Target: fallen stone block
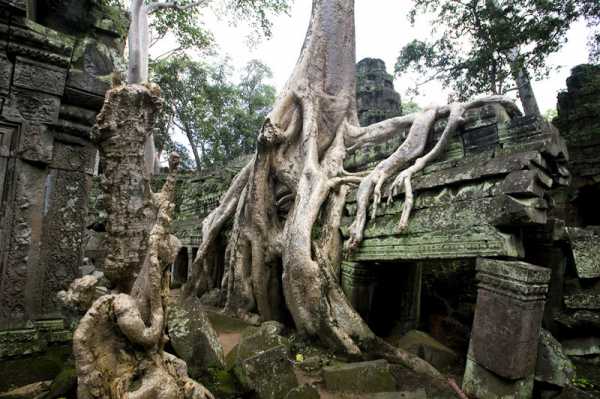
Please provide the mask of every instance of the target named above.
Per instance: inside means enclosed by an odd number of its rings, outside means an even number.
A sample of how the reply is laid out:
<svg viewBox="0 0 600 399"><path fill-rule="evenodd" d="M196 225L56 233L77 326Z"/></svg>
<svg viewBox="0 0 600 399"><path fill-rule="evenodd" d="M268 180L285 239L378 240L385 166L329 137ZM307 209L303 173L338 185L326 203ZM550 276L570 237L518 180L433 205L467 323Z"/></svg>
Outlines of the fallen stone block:
<svg viewBox="0 0 600 399"><path fill-rule="evenodd" d="M198 378L211 367L223 368L225 364L223 349L218 339L218 337L204 311L197 300L192 300L182 304L173 304L169 306L168 321L168 333L173 347L177 355L187 363L189 373L192 378Z"/></svg>
<svg viewBox="0 0 600 399"><path fill-rule="evenodd" d="M279 323L275 322L267 322L258 327L250 327L243 331L241 335L240 342L231 351L227 357L227 368L229 369L240 365L244 360L256 355L269 349L282 345L287 347L289 343L288 340L280 335L283 330L283 326Z"/></svg>
<svg viewBox="0 0 600 399"><path fill-rule="evenodd" d="M298 382L292 366L289 359L289 352L286 346L280 345L246 359L242 361L240 367L235 369L236 375L244 386L256 392L259 399L278 399L285 398L289 391L298 386Z"/></svg>
<svg viewBox="0 0 600 399"><path fill-rule="evenodd" d="M538 356L536 365L535 380L562 387L569 385L575 374L575 369L573 364L564 352L562 347L558 341L547 331L542 328L538 348Z"/></svg>
<svg viewBox="0 0 600 399"><path fill-rule="evenodd" d="M567 340L562 342L563 348L566 355L571 356L579 356L600 355L600 337L588 337L584 338L579 338Z"/></svg>
<svg viewBox="0 0 600 399"><path fill-rule="evenodd" d="M310 385L307 384L294 388L287 393L285 399L320 399L320 396L316 388Z"/></svg>
<svg viewBox="0 0 600 399"><path fill-rule="evenodd" d="M377 361L364 362L325 367L322 373L326 388L331 391L349 392L356 393L369 393L390 392L396 390L396 382L390 371L389 364L384 360L375 360Z"/></svg>
<svg viewBox="0 0 600 399"><path fill-rule="evenodd" d="M444 369L458 361L458 355L451 349L445 346L427 334L423 332L415 330L411 330L401 338L394 342L395 345L412 353L420 357L439 369Z"/></svg>

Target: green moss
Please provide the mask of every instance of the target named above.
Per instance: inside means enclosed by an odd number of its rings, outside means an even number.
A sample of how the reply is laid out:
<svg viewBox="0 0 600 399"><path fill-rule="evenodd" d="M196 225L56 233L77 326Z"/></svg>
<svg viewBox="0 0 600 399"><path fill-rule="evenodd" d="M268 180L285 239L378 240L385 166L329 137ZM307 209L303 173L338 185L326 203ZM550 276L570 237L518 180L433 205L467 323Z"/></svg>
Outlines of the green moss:
<svg viewBox="0 0 600 399"><path fill-rule="evenodd" d="M233 373L222 369L212 368L209 371L209 375L207 380L202 383L217 397L221 399L231 399L240 397L245 391L240 383Z"/></svg>
<svg viewBox="0 0 600 399"><path fill-rule="evenodd" d="M68 346L56 346L50 347L42 354L0 361L0 392L6 391L35 382L49 380L53 380L63 370L71 355L72 350L70 345Z"/></svg>

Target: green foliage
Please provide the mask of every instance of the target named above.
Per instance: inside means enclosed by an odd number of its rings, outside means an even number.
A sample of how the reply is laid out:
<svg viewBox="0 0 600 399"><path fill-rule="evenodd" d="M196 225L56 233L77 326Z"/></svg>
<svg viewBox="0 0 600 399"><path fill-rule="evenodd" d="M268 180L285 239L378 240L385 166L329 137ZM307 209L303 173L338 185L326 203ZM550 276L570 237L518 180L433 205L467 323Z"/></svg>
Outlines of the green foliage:
<svg viewBox="0 0 600 399"><path fill-rule="evenodd" d="M231 22L235 24L239 21L244 21L254 28L254 33L259 37L271 37L272 33L272 25L271 18L275 15L289 12L290 6L292 0L213 0L213 8L220 10L222 14L226 15Z"/></svg>
<svg viewBox="0 0 600 399"><path fill-rule="evenodd" d="M555 52L564 44L569 25L579 16L573 0L415 0L415 5L410 15L413 24L417 15L426 13L433 15L431 39L426 41L414 40L402 49L395 68L397 74L414 72L426 78L416 86L434 80L440 80L446 87L451 88L458 99L464 99L479 93L502 94L515 89L511 69L526 69L535 79L547 76L551 69L545 62L548 55ZM515 63L510 55L513 50L518 50L518 57Z"/></svg>
<svg viewBox="0 0 600 399"><path fill-rule="evenodd" d="M590 62L600 63L600 1L596 0L579 0L577 3L579 8L578 9L581 15L587 20L590 31L588 45L590 53L589 58Z"/></svg>
<svg viewBox="0 0 600 399"><path fill-rule="evenodd" d="M160 127L155 137L157 148L164 149L177 146L170 136L175 129L185 134L194 155L194 162L197 169L223 164L227 161L254 150L257 134L275 99L275 89L264 82L272 76L269 68L257 61L250 62L246 67L240 83L235 85L231 80L231 71L226 62L216 66L211 64L193 61L184 55L155 63L152 67L154 80L161 88L165 103L164 111L160 119Z"/></svg>
<svg viewBox="0 0 600 399"><path fill-rule="evenodd" d="M558 116L558 112L556 108L551 108L545 111L543 115L544 119L549 122L552 123L553 120Z"/></svg>
<svg viewBox="0 0 600 399"><path fill-rule="evenodd" d="M418 112L422 111L422 107L413 101L404 101L406 102L402 102L401 106L402 110L402 115L407 115Z"/></svg>
<svg viewBox="0 0 600 399"><path fill-rule="evenodd" d="M579 377L572 380L572 382L573 386L586 391L590 391L595 389L595 384L586 378L584 377Z"/></svg>
<svg viewBox="0 0 600 399"><path fill-rule="evenodd" d="M256 37L270 37L272 33L272 25L271 18L279 13L288 13L291 0L207 0L195 7L186 8L187 5L197 2L197 0L178 0L177 4L182 10L173 8L161 9L152 14L150 21L150 27L154 43L161 40L170 32L177 41L177 46L175 50L180 51L193 48L198 49L208 49L213 43L214 39L211 33L202 23L202 11L207 8L211 8L231 23L235 24L239 21L244 21L252 27ZM101 3L112 7L119 7L125 10L129 8L130 0L100 0ZM145 0L147 4L159 2L172 2L172 0Z"/></svg>
<svg viewBox="0 0 600 399"><path fill-rule="evenodd" d="M175 9L163 9L153 13L150 22L150 28L152 32L152 37L155 42L165 37L169 32L176 38L178 45L178 50L193 49L205 49L209 47L213 44L213 36L203 25L201 21L201 7L193 7L184 11L180 11ZM196 0L181 0L177 3L183 7L195 1ZM147 0L148 4L153 2Z"/></svg>

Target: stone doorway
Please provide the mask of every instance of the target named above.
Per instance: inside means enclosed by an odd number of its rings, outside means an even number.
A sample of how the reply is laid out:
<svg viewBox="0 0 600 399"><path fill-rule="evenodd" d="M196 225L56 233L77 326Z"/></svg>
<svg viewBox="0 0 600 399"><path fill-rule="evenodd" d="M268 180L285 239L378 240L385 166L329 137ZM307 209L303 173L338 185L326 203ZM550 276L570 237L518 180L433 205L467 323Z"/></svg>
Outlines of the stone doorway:
<svg viewBox="0 0 600 399"><path fill-rule="evenodd" d="M190 260L188 254L188 247L182 247L179 252L172 267L171 288L180 288L187 280Z"/></svg>
<svg viewBox="0 0 600 399"><path fill-rule="evenodd" d="M401 334L418 327L420 318L421 284L422 268L420 264L405 262L363 262L359 263L345 262L342 266L342 289L353 306L369 325L376 334L384 337L392 333Z"/></svg>

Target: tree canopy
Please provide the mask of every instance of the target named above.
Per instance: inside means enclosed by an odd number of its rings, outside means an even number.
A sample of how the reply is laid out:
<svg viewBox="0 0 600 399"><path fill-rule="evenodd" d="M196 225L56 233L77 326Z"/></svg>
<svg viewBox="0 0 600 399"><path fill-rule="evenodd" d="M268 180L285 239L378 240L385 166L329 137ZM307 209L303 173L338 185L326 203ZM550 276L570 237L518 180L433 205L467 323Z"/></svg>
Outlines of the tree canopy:
<svg viewBox="0 0 600 399"><path fill-rule="evenodd" d="M464 99L480 93L503 94L516 89L515 71L524 70L534 78L544 78L552 69L546 62L547 55L557 51L564 44L569 25L580 15L574 1L544 0L416 0L409 17L414 24L417 15L428 13L433 15L431 40L413 40L402 49L395 68L396 73L415 72L423 76L423 80L417 83L415 90L421 85L432 80L439 80L454 91L457 98Z"/></svg>
<svg viewBox="0 0 600 399"><path fill-rule="evenodd" d="M587 20L590 31L588 45L590 53L589 58L591 62L600 62L600 2L597 0L580 0L577 2L578 6L578 10L583 17Z"/></svg>
<svg viewBox="0 0 600 399"><path fill-rule="evenodd" d="M254 150L256 141L256 136L275 99L275 89L265 83L271 76L271 72L267 66L256 60L252 61L245 67L239 83L232 82L231 69L226 62L216 65L194 61L185 56L177 56L153 64L153 80L161 87L166 106L160 119L160 128L156 135L156 142L158 150L169 150L177 146L171 137L173 131L178 130L185 134L194 156L195 167L199 169L224 162Z"/></svg>

